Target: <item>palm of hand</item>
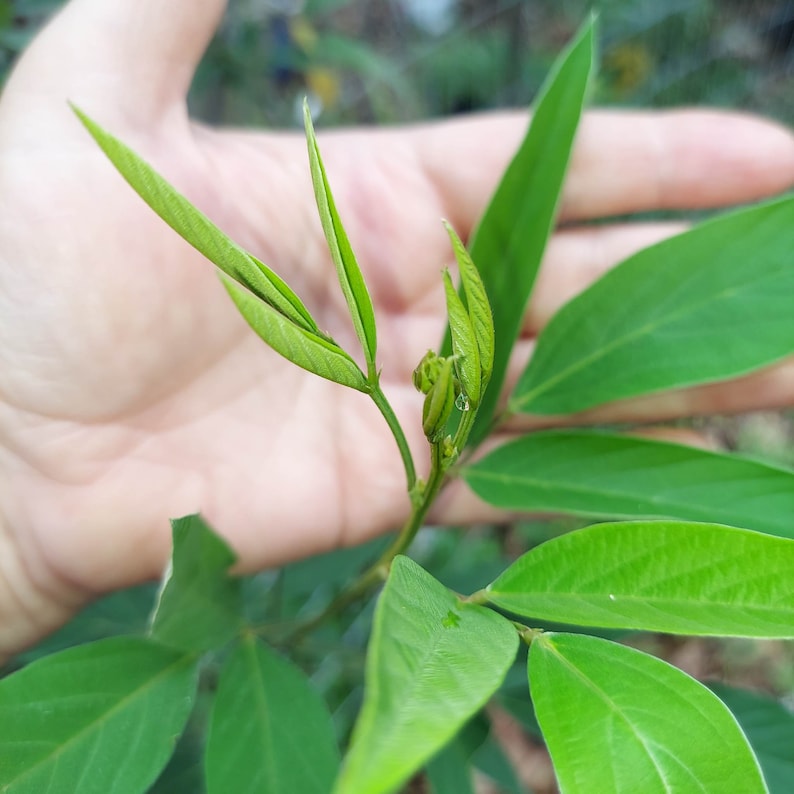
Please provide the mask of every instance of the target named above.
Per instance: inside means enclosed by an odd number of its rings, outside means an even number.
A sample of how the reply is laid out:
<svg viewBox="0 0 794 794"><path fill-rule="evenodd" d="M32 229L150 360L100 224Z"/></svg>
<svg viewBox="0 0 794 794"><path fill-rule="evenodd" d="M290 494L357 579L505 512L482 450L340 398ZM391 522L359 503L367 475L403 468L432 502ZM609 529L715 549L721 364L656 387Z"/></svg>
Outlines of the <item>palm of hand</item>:
<svg viewBox="0 0 794 794"><path fill-rule="evenodd" d="M110 166L64 105L68 96L143 155L229 234L282 275L303 299L322 327L355 355L356 344L314 212L305 147L301 138L214 132L189 126L180 89L154 113L132 101L120 109L115 89L87 85L79 63L62 75L41 68L43 46L7 89L0 111L0 494L0 578L45 605L11 641L18 646L58 624L85 596L155 576L168 556L168 517L201 510L230 540L248 571L365 537L398 525L408 509L399 454L382 418L366 397L302 372L267 349L244 325L207 262L148 210ZM421 461L420 397L410 384L410 372L427 348L438 343L444 322L439 270L452 258L439 218L447 217L463 236L468 235L526 122L514 116L408 131L324 136L320 141L337 203L372 292L379 329L383 384ZM789 135L759 122L702 113L678 117L603 117L584 126L565 197L568 220L674 206L707 206L750 200L787 187L794 173L794 153ZM674 226L647 225L560 232L550 247L527 324L527 337L537 330L554 308L619 258L670 233ZM620 407L609 418L654 417L724 405L724 392L706 389L666 406L652 401ZM791 368L786 376L743 391L729 407L742 409L791 399ZM81 1L69 7L82 34L80 15L138 14L136 8ZM172 5L176 28L195 15L193 4ZM207 11L193 58L223 3Z"/></svg>
<svg viewBox="0 0 794 794"><path fill-rule="evenodd" d="M32 298L5 351L28 362L23 368L10 362L3 372L3 434L12 453L13 526L23 529L69 579L113 586L155 574L168 552L169 532L165 517L201 509L226 532L251 568L363 537L396 524L407 506L401 465L393 439L367 397L306 374L267 349L240 319L208 264L147 209L112 169L67 111L62 111L48 153L75 139L56 181L41 177L49 165L43 157L25 155L23 181L3 187L10 206L64 206L65 211L46 214L46 227L22 211L9 221L10 245L25 256L13 266ZM303 140L218 134L179 123L155 139L142 138L135 143L231 234L290 280L325 329L353 352L356 345L317 220L309 212L310 183ZM350 235L360 248L383 332L379 354L385 385L409 428L417 426L421 401L410 386L409 373L428 345L439 339L443 323L439 270L448 260L439 198L421 176L393 162L394 174L382 174L378 152L355 140L357 177L341 186L338 203L372 209L351 217ZM337 150L343 158L350 144L341 136L329 145L329 169ZM64 245L77 237L66 267L53 268ZM388 180L390 190L375 198L371 191ZM36 283L48 282L45 294L36 294Z"/></svg>

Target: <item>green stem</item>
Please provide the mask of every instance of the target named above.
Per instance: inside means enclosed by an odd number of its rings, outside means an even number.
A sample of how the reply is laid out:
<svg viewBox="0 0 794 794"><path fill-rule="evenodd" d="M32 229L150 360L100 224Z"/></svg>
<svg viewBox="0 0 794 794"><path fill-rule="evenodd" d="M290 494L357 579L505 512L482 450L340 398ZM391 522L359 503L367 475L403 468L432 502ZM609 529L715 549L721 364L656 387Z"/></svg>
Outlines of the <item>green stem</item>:
<svg viewBox="0 0 794 794"><path fill-rule="evenodd" d="M446 472L443 462L443 453L442 444L431 444L431 469L429 477L421 493L421 498L413 505L411 513L394 542L383 552L376 562L363 572L353 583L330 602L326 608L309 620L298 625L285 639L284 643L293 643L301 639L319 625L338 614L365 595L375 586L386 580L390 565L395 556L404 552L410 545L423 523L428 511L444 483Z"/></svg>
<svg viewBox="0 0 794 794"><path fill-rule="evenodd" d="M415 466L407 440L400 424L391 406L379 385L376 385L370 395L385 419L397 443L403 462L405 470L409 495L413 491L417 481Z"/></svg>

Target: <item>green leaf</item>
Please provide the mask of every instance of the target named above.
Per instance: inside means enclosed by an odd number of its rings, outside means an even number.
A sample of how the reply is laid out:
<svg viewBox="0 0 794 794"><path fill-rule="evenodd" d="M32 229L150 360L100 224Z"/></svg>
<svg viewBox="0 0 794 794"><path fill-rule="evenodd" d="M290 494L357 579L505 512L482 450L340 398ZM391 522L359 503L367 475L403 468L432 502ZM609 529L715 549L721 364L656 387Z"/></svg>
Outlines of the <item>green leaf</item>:
<svg viewBox="0 0 794 794"><path fill-rule="evenodd" d="M226 794L230 792L298 792L302 794L328 794L339 766L339 756L330 715L325 704L301 671L252 636L247 636L227 661L222 673L211 718L206 750L207 794Z"/></svg>
<svg viewBox="0 0 794 794"><path fill-rule="evenodd" d="M484 284L477 268L463 243L451 225L446 220L444 224L450 238L460 273L468 310L478 349L483 389L488 385L493 368L495 338L494 321Z"/></svg>
<svg viewBox="0 0 794 794"><path fill-rule="evenodd" d="M333 341L308 331L292 322L259 298L229 279L222 276L223 283L240 312L258 336L278 353L301 368L332 381L366 393L371 390L366 378L351 357Z"/></svg>
<svg viewBox="0 0 794 794"><path fill-rule="evenodd" d="M468 748L456 739L454 739L436 755L427 766L426 771L427 778L430 785L430 794L475 794L472 778L472 772Z"/></svg>
<svg viewBox="0 0 794 794"><path fill-rule="evenodd" d="M636 650L595 637L557 633L543 635L532 643L529 656L529 682L537 714L553 762L562 794L592 794L597 791L612 794L670 794L676 792L764 794L767 790L755 757L733 716L713 693L678 669Z"/></svg>
<svg viewBox="0 0 794 794"><path fill-rule="evenodd" d="M541 513L561 513L600 518L669 518L723 523L794 538L794 472L731 455L720 454L671 443L617 434L587 431L557 430L530 434L502 446L460 472L477 496L502 509ZM730 483L730 499L725 498L726 483Z"/></svg>
<svg viewBox="0 0 794 794"><path fill-rule="evenodd" d="M144 639L127 637L109 639L70 649L35 662L0 682L0 790L5 794L40 794L44 792L78 792L82 794L130 794L145 792L166 764L192 708L197 684L197 659Z"/></svg>
<svg viewBox="0 0 794 794"><path fill-rule="evenodd" d="M563 307L551 320L538 339L536 349L509 402L509 410L540 414L567 414L624 398L734 378L778 361L794 351L794 326L791 309L794 292L794 198L785 198L721 217L636 253Z"/></svg>
<svg viewBox="0 0 794 794"><path fill-rule="evenodd" d="M726 704L738 721L757 757L771 794L790 794L794 777L794 714L779 702L767 696L721 684L709 684L709 688Z"/></svg>
<svg viewBox="0 0 794 794"><path fill-rule="evenodd" d="M477 338L468 312L453 285L449 272L444 270L443 279L455 367L464 394L474 409L479 403L481 393L482 381Z"/></svg>
<svg viewBox="0 0 794 794"><path fill-rule="evenodd" d="M496 410L506 375L511 352L520 332L526 308L545 249L555 223L564 179L593 71L595 22L592 18L583 27L571 44L559 57L534 103L531 124L524 140L502 179L469 244L472 259L477 264L492 307L495 327L495 351L491 385L482 402L470 440L471 445L479 443L487 433Z"/></svg>
<svg viewBox="0 0 794 794"><path fill-rule="evenodd" d="M74 106L73 111L122 176L156 214L189 243L230 277L246 287L280 313L307 331L320 333L314 320L296 294L274 272L228 237L137 154Z"/></svg>
<svg viewBox="0 0 794 794"><path fill-rule="evenodd" d="M490 603L520 615L583 626L644 630L695 635L738 636L764 638L794 638L794 541L721 525L662 521L599 524L552 539L523 555L483 592Z"/></svg>
<svg viewBox="0 0 794 794"><path fill-rule="evenodd" d="M375 360L377 348L376 327L372 302L360 269L335 205L315 135L308 101L304 100L304 119L314 191L321 222L342 290L348 306L355 330L365 354L370 382L374 383L378 380Z"/></svg>
<svg viewBox="0 0 794 794"><path fill-rule="evenodd" d="M172 521L173 545L172 559L152 618L151 636L155 640L179 649L199 653L221 648L238 634L242 627L241 581L229 575L228 570L236 560L236 556L226 543L206 523L200 515L191 515Z"/></svg>
<svg viewBox="0 0 794 794"><path fill-rule="evenodd" d="M500 685L515 656L518 642L516 630L502 616L474 604L463 602L411 560L400 555L393 561L389 578L378 602L367 658L364 703L353 733L351 746L334 794L383 794L394 791L455 735L462 725L480 708Z"/></svg>

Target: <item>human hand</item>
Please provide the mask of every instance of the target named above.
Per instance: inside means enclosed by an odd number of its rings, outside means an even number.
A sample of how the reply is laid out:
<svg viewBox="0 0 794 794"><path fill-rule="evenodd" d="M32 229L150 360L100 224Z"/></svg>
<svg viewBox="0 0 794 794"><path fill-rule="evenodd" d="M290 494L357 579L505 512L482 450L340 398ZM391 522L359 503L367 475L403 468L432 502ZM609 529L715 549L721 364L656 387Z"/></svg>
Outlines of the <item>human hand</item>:
<svg viewBox="0 0 794 794"><path fill-rule="evenodd" d="M0 576L0 655L17 650L62 623L92 595L157 576L170 553L168 518L199 510L231 541L246 572L370 537L400 524L408 509L400 458L382 418L366 397L309 375L269 351L246 327L208 263L152 214L120 178L68 110L70 98L149 160L231 236L286 278L320 322L343 346L355 351L354 337L316 217L303 136L214 130L188 121L184 97L197 62L224 9L224 1L155 3L151 0L73 0L27 51L0 103ZM369 284L379 324L382 382L421 461L425 447L420 418L422 401L409 375L427 348L438 343L445 319L439 270L452 256L440 218L447 217L464 237L470 232L525 128L525 116L502 114L404 129L321 133L322 150L339 209ZM691 111L675 113L592 113L583 125L565 194L563 216L569 224L553 238L526 323L528 342L556 308L621 258L680 229L676 224L623 224L576 229L576 221L660 208L710 207L748 201L783 190L794 182L794 138L766 122L730 114ZM600 409L598 419L651 421L680 415L787 405L794 397L794 367L785 364L727 387L710 386ZM438 518L480 521L494 514L460 490L442 497Z"/></svg>

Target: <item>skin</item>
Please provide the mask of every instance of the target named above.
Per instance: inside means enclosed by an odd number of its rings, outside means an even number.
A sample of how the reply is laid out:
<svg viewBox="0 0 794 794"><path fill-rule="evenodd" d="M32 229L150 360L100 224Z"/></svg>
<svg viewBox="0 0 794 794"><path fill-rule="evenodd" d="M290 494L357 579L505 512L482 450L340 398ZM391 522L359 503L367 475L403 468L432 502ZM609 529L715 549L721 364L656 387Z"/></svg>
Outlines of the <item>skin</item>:
<svg viewBox="0 0 794 794"><path fill-rule="evenodd" d="M184 97L197 63L224 10L223 1L73 0L30 47L7 85L0 110L0 657L17 651L60 625L94 595L157 576L169 556L169 518L201 510L240 554L240 571L251 571L371 537L401 524L408 511L401 460L380 415L366 397L304 373L265 348L237 314L209 264L149 211L110 166L66 107L69 98L148 159L229 234L286 278L326 329L351 351L356 345L314 210L304 140L297 135L209 129L188 120ZM524 131L526 116L499 114L395 130L353 130L319 135L336 201L371 289L378 320L384 387L405 427L420 470L427 465L421 428L422 397L411 386L410 371L440 336L444 321L440 269L453 258L440 218L448 218L465 240ZM778 125L736 114L691 110L661 113L591 113L583 124L564 198L564 227L551 242L521 343L522 355L556 308L627 254L681 229L673 224L608 225L584 229L577 222L650 209L724 206L773 195L794 184L794 138ZM790 405L794 396L794 366L786 363L728 386L718 385L609 406L580 419L652 421L691 414ZM491 510L453 487L438 502L435 520L478 521L496 517Z"/></svg>

